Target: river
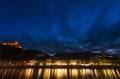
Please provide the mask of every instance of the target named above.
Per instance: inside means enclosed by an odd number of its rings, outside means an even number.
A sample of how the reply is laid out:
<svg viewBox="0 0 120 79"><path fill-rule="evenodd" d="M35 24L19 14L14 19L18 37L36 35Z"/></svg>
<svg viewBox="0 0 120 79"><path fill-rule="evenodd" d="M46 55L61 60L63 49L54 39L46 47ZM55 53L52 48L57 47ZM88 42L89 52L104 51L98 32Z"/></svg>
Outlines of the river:
<svg viewBox="0 0 120 79"><path fill-rule="evenodd" d="M66 68L51 68L53 69L49 68L8 68L4 69L0 69L0 79L120 79L120 69L84 69L68 68L70 69Z"/></svg>

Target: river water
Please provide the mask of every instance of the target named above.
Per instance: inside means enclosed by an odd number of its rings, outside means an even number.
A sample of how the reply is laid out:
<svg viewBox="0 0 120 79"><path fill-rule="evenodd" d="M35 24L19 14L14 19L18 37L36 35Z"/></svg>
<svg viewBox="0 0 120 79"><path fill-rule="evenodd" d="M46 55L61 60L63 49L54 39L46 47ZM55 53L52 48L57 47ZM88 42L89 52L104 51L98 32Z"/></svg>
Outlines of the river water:
<svg viewBox="0 0 120 79"><path fill-rule="evenodd" d="M24 69L20 68L12 68L10 69L0 69L0 79L120 79L120 69L74 69L72 68L73 69L63 68L56 68L52 69L48 68L23 68Z"/></svg>

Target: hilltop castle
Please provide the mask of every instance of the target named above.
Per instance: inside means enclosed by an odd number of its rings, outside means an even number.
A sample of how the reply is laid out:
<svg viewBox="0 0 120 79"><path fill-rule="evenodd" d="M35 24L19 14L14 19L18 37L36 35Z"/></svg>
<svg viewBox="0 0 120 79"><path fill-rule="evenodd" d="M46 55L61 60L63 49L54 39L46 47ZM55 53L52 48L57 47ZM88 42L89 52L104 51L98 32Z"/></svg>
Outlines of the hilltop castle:
<svg viewBox="0 0 120 79"><path fill-rule="evenodd" d="M18 40L14 41L16 42L3 42L2 45L6 45L13 46L18 48L27 49L25 48L24 48L20 45Z"/></svg>

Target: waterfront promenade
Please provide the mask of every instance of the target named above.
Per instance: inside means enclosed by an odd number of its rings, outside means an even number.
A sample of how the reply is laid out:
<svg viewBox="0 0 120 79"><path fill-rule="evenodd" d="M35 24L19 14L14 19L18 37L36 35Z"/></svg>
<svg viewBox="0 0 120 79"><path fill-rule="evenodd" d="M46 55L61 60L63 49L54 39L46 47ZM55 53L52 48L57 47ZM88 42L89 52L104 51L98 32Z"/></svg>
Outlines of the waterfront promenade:
<svg viewBox="0 0 120 79"><path fill-rule="evenodd" d="M78 65L72 66L60 66L56 65L58 66L0 66L0 68L77 68L90 69L119 69L120 67L120 66L108 66L104 65L90 66L82 66Z"/></svg>

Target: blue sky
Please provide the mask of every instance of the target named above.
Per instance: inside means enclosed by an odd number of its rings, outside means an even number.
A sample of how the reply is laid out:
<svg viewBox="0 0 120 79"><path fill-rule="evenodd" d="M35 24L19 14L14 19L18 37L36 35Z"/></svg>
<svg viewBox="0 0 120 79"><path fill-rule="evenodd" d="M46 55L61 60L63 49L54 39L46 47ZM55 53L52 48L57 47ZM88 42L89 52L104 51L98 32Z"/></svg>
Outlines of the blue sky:
<svg viewBox="0 0 120 79"><path fill-rule="evenodd" d="M0 42L6 41L10 41L19 40L22 45L28 48L38 50L46 50L47 45L50 49L54 50L55 49L51 47L57 47L67 45L71 45L75 48L77 43L78 47L80 45L91 43L89 44L96 44L96 42L98 46L108 43L118 41L119 44L120 34L120 30L119 32L120 26L120 0L69 0L2 0L4 1L0 1Z"/></svg>

